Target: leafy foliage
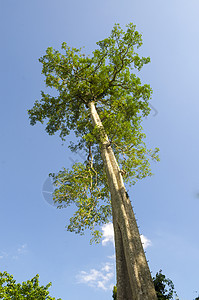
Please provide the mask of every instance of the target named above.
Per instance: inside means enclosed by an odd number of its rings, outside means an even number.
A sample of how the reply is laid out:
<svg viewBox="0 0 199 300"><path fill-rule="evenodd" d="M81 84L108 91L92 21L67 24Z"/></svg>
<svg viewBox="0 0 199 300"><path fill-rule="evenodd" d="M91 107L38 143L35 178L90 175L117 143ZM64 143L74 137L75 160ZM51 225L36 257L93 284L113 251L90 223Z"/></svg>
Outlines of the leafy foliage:
<svg viewBox="0 0 199 300"><path fill-rule="evenodd" d="M117 286L114 286L113 289L113 293L112 298L115 300L117 299Z"/></svg>
<svg viewBox="0 0 199 300"><path fill-rule="evenodd" d="M147 84L142 85L140 78L134 73L141 70L144 64L149 63L150 58L140 57L136 51L142 44L142 37L131 22L125 31L116 23L109 37L97 43L98 48L92 52L92 56L87 56L78 49L68 47L66 43L62 43L62 52L48 48L45 55L39 59L43 66L42 72L45 77L46 86L52 88L56 91L57 96L52 96L41 91L41 101L36 101L32 109L28 111L31 125L35 125L38 121L45 124L47 133L52 135L58 132L62 140L65 140L72 130L75 134L78 143L71 142L70 147L72 152L84 151L88 159L82 164L77 164L73 166L72 170L64 169L57 174L52 174L56 188L53 199L58 202L60 208L74 203L77 207L77 211L71 220L68 229L82 234L86 228L93 228L93 234L94 238L100 235L96 226L109 221L111 217L110 197L102 160L100 154L100 142L98 138L98 130L92 126L88 105L90 101L94 102L105 131L108 136L116 158L121 169L125 170L124 181L133 184L138 180L151 175L149 159L158 160L157 149L153 150L147 149L143 140L146 135L142 132L141 119L150 113L149 101L152 93L151 87Z"/></svg>
<svg viewBox="0 0 199 300"><path fill-rule="evenodd" d="M153 279L154 284L158 299L159 300L168 300L173 299L174 295L175 295L174 286L173 282L170 279L166 278L166 276L162 274L162 270L160 270L157 274L156 272L156 277L154 278Z"/></svg>
<svg viewBox="0 0 199 300"><path fill-rule="evenodd" d="M6 272L0 272L0 299L9 300L21 300L25 299L30 300L55 300L55 298L50 296L49 297L49 292L48 290L51 285L51 283L50 283L45 286L39 286L39 276L38 274L33 278L32 279L22 283L22 284L18 283L14 280L12 275L11 275ZM56 300L61 300L61 298L60 298Z"/></svg>
<svg viewBox="0 0 199 300"><path fill-rule="evenodd" d="M110 202L106 203L107 201L108 190L107 186L104 186L100 179L98 181L98 174L94 168L89 164L85 165L81 163L73 164L72 170L63 169L63 170L59 172L59 177L52 173L51 175L54 179L54 185L59 187L54 191L55 202L61 203L58 208L66 207L71 203L75 203L78 209L70 219L70 223L68 226L68 231L74 231L77 233L83 234L83 230L87 228L92 230L93 240L96 240L102 236L99 231L94 229L95 222L99 225L107 222L111 213L110 210ZM101 178L104 177L102 173ZM105 204L104 206L103 201Z"/></svg>

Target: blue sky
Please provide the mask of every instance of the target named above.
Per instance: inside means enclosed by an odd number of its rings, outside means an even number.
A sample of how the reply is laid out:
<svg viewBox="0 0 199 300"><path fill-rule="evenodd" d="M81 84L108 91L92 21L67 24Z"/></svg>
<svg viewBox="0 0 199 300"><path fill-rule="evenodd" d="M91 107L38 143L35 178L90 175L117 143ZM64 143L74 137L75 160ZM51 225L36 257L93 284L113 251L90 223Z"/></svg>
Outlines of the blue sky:
<svg viewBox="0 0 199 300"><path fill-rule="evenodd" d="M150 83L154 91L151 103L155 109L144 122L148 146L160 148L160 163L152 165L154 176L138 183L130 189L129 193L133 203L140 227L140 231L148 242L146 252L153 275L161 269L174 283L180 300L191 300L198 295L194 291L199 291L198 271L199 267L199 241L198 237L199 225L199 163L198 156L199 142L198 138L199 116L198 76L199 62L199 0L170 0L166 1L156 0L117 0L85 1L51 0L0 0L0 18L1 38L0 59L1 101L0 136L1 142L0 155L0 271L6 270L14 275L15 279L20 282L31 278L39 272L42 285L52 280L51 294L64 300L112 299L112 285L115 281L114 252L110 225L103 229L104 235L102 244L89 246L89 233L83 237L67 232L65 226L73 209L58 210L47 202L42 192L43 186L50 172L57 172L63 167L70 167L73 160L81 160L80 155L73 156L67 148L67 143L62 146L61 140L56 136L48 136L41 125L30 127L26 109L31 108L35 100L40 98L40 90L45 87L38 58L43 55L48 45L58 49L64 40L69 46L78 47L85 46L87 53L95 48L95 43L109 35L114 23L120 23L122 27L132 21L143 35L144 44L139 53L151 57L151 63L144 68L140 75L144 83Z"/></svg>

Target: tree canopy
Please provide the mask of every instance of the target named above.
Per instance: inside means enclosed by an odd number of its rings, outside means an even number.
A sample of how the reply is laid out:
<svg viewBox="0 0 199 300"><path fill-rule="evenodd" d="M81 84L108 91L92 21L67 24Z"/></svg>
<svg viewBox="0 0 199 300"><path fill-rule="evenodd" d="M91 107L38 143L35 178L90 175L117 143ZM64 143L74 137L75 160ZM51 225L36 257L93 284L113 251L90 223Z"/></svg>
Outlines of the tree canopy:
<svg viewBox="0 0 199 300"><path fill-rule="evenodd" d="M31 126L38 122L45 123L47 133L53 136L57 131L63 141L72 131L77 138L76 142L71 142L69 147L73 152L84 151L87 158L84 163L75 163L71 169L64 168L57 174L51 173L56 189L54 193L54 199L58 204L59 208L65 207L73 203L77 206L77 210L72 217L67 229L81 234L87 228L91 229L95 240L100 236L99 225L109 222L111 218L110 193L100 152L99 128L93 127L88 106L90 102L94 102L98 113L103 125L103 129L109 139L120 168L123 172L124 183L134 184L137 180L151 175L150 159L158 160L158 149L152 150L147 148L144 142L145 135L141 126L142 118L150 113L149 101L152 94L152 90L149 84L142 84L140 78L136 75L144 65L150 62L150 57L140 57L137 52L138 48L142 45L142 37L131 22L125 31L116 23L109 37L97 43L97 49L93 51L91 55L85 55L81 49L70 48L66 43L62 43L61 52L50 47L46 50L46 54L38 60L43 64L42 72L45 77L46 86L54 89L53 96L42 91L40 101L36 101L32 109L28 110Z"/></svg>
<svg viewBox="0 0 199 300"><path fill-rule="evenodd" d="M32 300L56 300L54 297L49 296L49 292L48 290L51 285L51 283L49 283L45 286L39 286L39 276L38 274L30 280L25 281L21 284L15 282L17 281L13 279L13 276L6 272L0 272L0 299L9 300L25 300L23 299ZM61 298L57 299L57 300L61 300Z"/></svg>

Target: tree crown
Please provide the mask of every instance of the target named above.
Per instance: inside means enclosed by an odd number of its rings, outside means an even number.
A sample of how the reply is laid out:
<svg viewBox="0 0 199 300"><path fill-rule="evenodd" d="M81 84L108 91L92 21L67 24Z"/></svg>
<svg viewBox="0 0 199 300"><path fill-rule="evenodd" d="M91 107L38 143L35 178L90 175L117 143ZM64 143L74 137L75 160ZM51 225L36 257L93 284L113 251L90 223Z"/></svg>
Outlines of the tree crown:
<svg viewBox="0 0 199 300"><path fill-rule="evenodd" d="M94 224L101 224L109 221L111 216L110 197L100 153L100 142L98 138L98 128L93 128L88 107L89 102L94 102L105 131L108 136L120 168L125 170L124 181L133 184L138 180L151 174L149 158L158 160L157 150L148 150L143 140L145 136L141 126L142 117L147 116L150 112L149 102L152 92L150 85L146 84L142 85L140 79L133 71L140 71L144 64L149 62L150 58L140 57L136 51L142 44L142 37L131 22L125 31L116 23L109 37L97 43L98 48L92 52L92 56L87 56L79 49L68 47L66 43L62 43L62 52L48 48L45 55L39 59L43 66L42 72L45 76L46 87L55 88L56 96L52 96L41 91L41 101L36 101L32 109L28 111L31 125L35 125L37 121L42 123L46 122L46 132L51 135L59 132L61 139L65 140L67 135L73 130L77 138L77 143L71 142L70 148L73 152L84 151L88 159L83 163L74 164L72 170L64 169L56 175L52 174L56 188L54 195L60 208L75 202L78 208L67 229L81 233L86 228L93 228ZM100 234L96 230L95 235Z"/></svg>

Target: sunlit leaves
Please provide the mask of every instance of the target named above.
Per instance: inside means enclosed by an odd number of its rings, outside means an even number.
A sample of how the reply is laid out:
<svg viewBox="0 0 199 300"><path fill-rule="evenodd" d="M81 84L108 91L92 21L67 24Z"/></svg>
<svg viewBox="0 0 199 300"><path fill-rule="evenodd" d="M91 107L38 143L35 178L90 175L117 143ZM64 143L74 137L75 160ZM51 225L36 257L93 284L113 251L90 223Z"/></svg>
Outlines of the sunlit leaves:
<svg viewBox="0 0 199 300"><path fill-rule="evenodd" d="M6 272L0 272L0 299L11 300L21 300L25 299L32 300L38 299L39 300L56 300L54 297L49 296L49 292L48 290L51 285L51 283L50 283L45 286L39 286L39 276L38 274L30 280L25 281L27 282L22 282L22 284L15 282L17 281L13 279L13 276ZM61 298L57 299L57 300L61 300Z"/></svg>
<svg viewBox="0 0 199 300"><path fill-rule="evenodd" d="M97 43L98 47L93 53L93 56L86 56L81 53L81 49L72 48L68 47L66 43L62 44L62 53L50 47L46 50L46 54L39 59L43 66L42 73L45 75L46 87L53 87L59 93L56 98L42 92L42 98L40 102L36 102L33 108L28 112L33 126L37 121L42 122L47 119L46 131L51 135L58 131L63 139L72 130L76 129L77 121L81 117L84 110L83 107L91 101L101 101L109 107L111 103L113 110L115 102L120 99L130 97L130 101L134 108L134 112L138 110L138 105L144 114L149 113L149 107L147 103L151 94L151 89L149 85L141 85L140 79L130 72L131 67L140 70L143 65L149 62L149 58L140 58L134 50L142 44L141 35L136 31L134 24L128 24L126 33L121 29L119 25L115 25L110 36L104 40ZM52 125L59 119L61 124Z"/></svg>
<svg viewBox="0 0 199 300"><path fill-rule="evenodd" d="M84 165L84 164L79 163L73 165L72 170L64 169L57 174L50 174L53 178L55 187L56 187L54 194L54 201L58 204L58 208L66 207L72 203L76 205L77 209L73 216L70 219L70 223L67 227L69 231L73 231L82 234L87 228L93 231L94 241L100 235L98 231L95 226L106 223L110 221L111 213L110 201L109 196L109 192L107 187L102 180L103 176L99 177L100 173L95 170L94 166L91 166L91 164Z"/></svg>
<svg viewBox="0 0 199 300"><path fill-rule="evenodd" d="M54 197L60 208L73 204L78 208L70 220L68 230L83 233L86 228L92 229L94 239L99 237L98 226L109 220L111 215L109 193L100 152L99 128L93 128L88 107L89 102L93 101L103 125L103 130L107 134L120 168L125 170L124 181L133 184L138 180L151 175L149 159L158 160L157 150L148 150L144 142L145 137L141 126L142 118L150 113L149 101L153 92L150 85L141 83L140 78L136 75L145 64L149 63L150 58L140 57L137 51L142 44L142 37L133 24L128 24L125 32L117 23L111 32L110 36L101 41L97 42L97 49L89 56L85 55L81 49L71 48L64 42L60 52L50 47L46 50L46 54L39 59L43 66L42 71L45 77L46 86L54 89L53 95L42 92L40 101L36 101L32 109L28 110L31 125L35 125L38 121L45 124L47 133L52 135L58 132L63 141L72 130L78 140L70 144L70 149L74 152L83 151L88 158L90 148L92 152L92 167L85 158L85 164L75 164L71 170L64 169L54 176L54 180L56 187Z"/></svg>

